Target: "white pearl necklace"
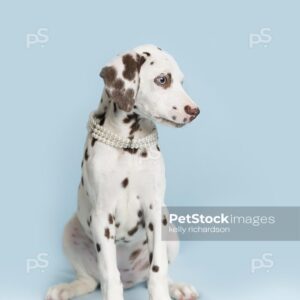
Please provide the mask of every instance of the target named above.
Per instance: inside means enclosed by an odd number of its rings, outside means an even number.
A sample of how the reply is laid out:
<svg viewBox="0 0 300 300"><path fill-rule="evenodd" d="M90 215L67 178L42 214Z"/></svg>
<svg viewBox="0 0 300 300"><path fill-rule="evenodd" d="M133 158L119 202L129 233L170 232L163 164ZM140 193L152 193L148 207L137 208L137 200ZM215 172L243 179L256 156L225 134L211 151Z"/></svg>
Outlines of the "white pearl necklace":
<svg viewBox="0 0 300 300"><path fill-rule="evenodd" d="M156 145L158 141L158 135L156 129L152 133L147 136L143 138L135 139L131 140L128 138L124 138L117 135L108 130L99 124L93 114L91 114L89 120L88 125L88 129L92 137L103 143L116 148L128 148L132 149L143 148L147 148L153 145Z"/></svg>

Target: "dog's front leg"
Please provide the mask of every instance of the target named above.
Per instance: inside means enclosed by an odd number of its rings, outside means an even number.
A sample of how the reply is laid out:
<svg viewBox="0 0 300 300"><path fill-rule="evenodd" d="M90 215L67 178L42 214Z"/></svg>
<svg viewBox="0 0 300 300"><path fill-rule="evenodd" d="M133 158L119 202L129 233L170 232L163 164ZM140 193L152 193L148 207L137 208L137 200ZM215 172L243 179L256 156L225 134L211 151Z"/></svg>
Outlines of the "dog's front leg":
<svg viewBox="0 0 300 300"><path fill-rule="evenodd" d="M119 271L117 267L117 262L115 240L114 212L106 210L102 207L93 209L91 216L91 228L94 242L97 253L97 261L100 278L102 296L104 300L123 300L123 287L120 279L120 275Z"/></svg>
<svg viewBox="0 0 300 300"><path fill-rule="evenodd" d="M150 204L146 209L145 215L148 241L150 266L148 285L150 300L171 300L169 295L168 282L168 265L167 248L167 244L164 240L163 242L161 237L162 223L162 217L161 202L159 202Z"/></svg>

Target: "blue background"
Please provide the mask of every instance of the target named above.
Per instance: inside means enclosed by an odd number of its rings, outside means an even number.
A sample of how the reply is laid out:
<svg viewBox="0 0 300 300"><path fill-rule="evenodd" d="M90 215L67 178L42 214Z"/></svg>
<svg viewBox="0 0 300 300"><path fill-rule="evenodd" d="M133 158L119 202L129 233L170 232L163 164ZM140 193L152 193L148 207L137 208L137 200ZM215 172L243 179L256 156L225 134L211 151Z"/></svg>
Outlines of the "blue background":
<svg viewBox="0 0 300 300"><path fill-rule="evenodd" d="M1 52L0 126L1 136L1 196L0 299L41 299L49 286L73 279L72 270L62 252L61 245L63 226L75 211L77 187L80 179L80 165L86 133L86 124L89 112L97 106L103 85L98 75L101 67L118 53L144 43L153 43L170 52L175 57L185 74L185 86L191 96L201 107L201 116L190 125L180 129L160 127L160 144L166 160L167 172L167 204L172 205L226 206L272 205L299 206L300 153L299 132L300 125L299 58L300 49L299 34L299 1L293 1L170 1L11 1L1 4L0 14ZM174 279L193 283L201 293L203 300L295 300L300 298L300 275L299 242L191 242L182 244L180 256L170 270ZM251 259L260 257L267 252L273 253L274 267L251 273ZM271 43L249 46L249 33L259 33L262 28L271 28ZM37 44L26 47L27 34L36 33L39 28L47 28L49 40L46 44ZM48 254L49 267L26 271L26 262L44 252ZM125 292L125 300L147 299L145 287L141 286ZM82 298L92 300L100 297L98 292Z"/></svg>

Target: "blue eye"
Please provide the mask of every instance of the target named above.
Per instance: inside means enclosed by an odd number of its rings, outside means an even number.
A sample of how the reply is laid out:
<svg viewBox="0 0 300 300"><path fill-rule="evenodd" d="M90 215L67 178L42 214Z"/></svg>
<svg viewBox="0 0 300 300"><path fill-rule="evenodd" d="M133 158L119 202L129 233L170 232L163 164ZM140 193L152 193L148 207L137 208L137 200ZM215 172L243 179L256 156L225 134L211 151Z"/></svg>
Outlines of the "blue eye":
<svg viewBox="0 0 300 300"><path fill-rule="evenodd" d="M167 78L165 76L161 76L160 78L159 76L159 83L162 85L166 83L167 82Z"/></svg>
<svg viewBox="0 0 300 300"><path fill-rule="evenodd" d="M164 86L168 84L168 77L166 75L162 74L158 76L154 79L154 81L155 83L160 86Z"/></svg>

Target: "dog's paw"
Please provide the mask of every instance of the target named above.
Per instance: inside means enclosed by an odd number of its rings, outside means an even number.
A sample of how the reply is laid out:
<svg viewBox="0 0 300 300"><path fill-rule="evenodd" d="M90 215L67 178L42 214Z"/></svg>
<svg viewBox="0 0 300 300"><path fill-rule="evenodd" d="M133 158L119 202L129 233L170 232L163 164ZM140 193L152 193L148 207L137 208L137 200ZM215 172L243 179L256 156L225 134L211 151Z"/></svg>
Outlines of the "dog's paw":
<svg viewBox="0 0 300 300"><path fill-rule="evenodd" d="M169 291L172 298L176 300L195 300L199 298L199 294L198 293L194 287L190 285L182 283L171 283L169 286Z"/></svg>
<svg viewBox="0 0 300 300"><path fill-rule="evenodd" d="M68 300L70 299L69 290L69 285L67 284L61 284L50 288L47 293L46 296L45 300Z"/></svg>

